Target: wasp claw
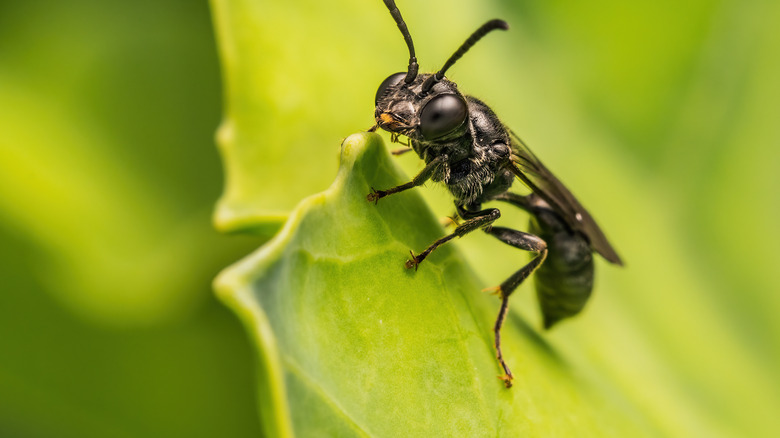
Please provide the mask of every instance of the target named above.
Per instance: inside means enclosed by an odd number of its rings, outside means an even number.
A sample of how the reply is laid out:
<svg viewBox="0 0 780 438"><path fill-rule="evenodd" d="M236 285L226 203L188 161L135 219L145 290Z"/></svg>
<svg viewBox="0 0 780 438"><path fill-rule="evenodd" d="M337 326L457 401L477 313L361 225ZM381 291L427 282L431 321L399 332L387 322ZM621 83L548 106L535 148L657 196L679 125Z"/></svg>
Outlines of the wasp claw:
<svg viewBox="0 0 780 438"><path fill-rule="evenodd" d="M420 263L414 253L410 249L410 253L412 258L411 259L406 261L405 264L406 269L411 269L413 266L415 271L417 271L419 263Z"/></svg>
<svg viewBox="0 0 780 438"><path fill-rule="evenodd" d="M503 374L505 375L497 376L497 377L504 382L504 384L506 388L510 388L512 387L512 383L513 377L511 374Z"/></svg>
<svg viewBox="0 0 780 438"><path fill-rule="evenodd" d="M368 194L366 198L368 202L374 202L376 205L378 202L378 200L385 196L386 192L382 191L378 191L372 187L371 189L371 193Z"/></svg>

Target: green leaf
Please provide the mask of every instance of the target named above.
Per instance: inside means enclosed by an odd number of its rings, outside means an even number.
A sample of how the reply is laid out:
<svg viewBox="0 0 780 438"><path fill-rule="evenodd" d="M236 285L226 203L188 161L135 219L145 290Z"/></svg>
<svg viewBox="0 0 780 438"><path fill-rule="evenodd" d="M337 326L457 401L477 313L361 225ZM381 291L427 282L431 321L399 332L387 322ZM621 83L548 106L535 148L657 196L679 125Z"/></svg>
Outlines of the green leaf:
<svg viewBox="0 0 780 438"><path fill-rule="evenodd" d="M663 431L593 366L580 369L514 313L510 314L502 338L506 358L516 376L513 389L503 388L493 346L492 327L500 302L488 294L480 293L481 285L458 251L448 245L437 250L415 271L403 268L410 248L420 250L444 232L416 191L403 192L373 204L365 201L371 187L386 188L404 181L377 134L356 134L343 141L341 168L334 184L326 191L303 200L293 212L281 232L261 249L221 274L215 283L221 298L238 313L254 335L260 353L260 409L267 436L292 436L291 427L298 436L425 436L567 436L574 429L582 436L650 436Z"/></svg>
<svg viewBox="0 0 780 438"><path fill-rule="evenodd" d="M214 231L209 218L223 179L212 139L219 116L219 74L208 7L201 2L105 2L90 0L59 1L3 2L0 11L0 246L0 434L3 438L254 437L261 433L253 403L256 392L245 383L253 378L252 352L235 317L214 298L211 283L219 270L257 246L256 239L221 236Z"/></svg>

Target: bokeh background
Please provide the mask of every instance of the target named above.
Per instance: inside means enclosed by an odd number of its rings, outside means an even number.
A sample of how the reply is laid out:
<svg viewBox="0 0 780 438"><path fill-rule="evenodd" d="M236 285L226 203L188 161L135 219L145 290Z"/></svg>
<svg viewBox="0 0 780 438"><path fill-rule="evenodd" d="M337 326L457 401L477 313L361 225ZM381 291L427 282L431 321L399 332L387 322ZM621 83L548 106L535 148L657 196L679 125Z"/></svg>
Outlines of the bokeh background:
<svg viewBox="0 0 780 438"><path fill-rule="evenodd" d="M259 436L254 398L251 350L236 319L213 298L209 282L220 269L256 246L256 242L221 236L211 226L212 207L222 188L220 160L212 136L221 116L219 69L208 3L186 1L67 1L0 2L0 435L4 437L168 437Z"/></svg>
<svg viewBox="0 0 780 438"><path fill-rule="evenodd" d="M406 67L407 54L399 33L380 0L288 1L52 1L33 0L22 2L0 1L0 437L211 436L258 436L251 348L236 319L212 298L210 282L215 274L269 237L298 199L327 187L336 173L339 140L372 124L373 96L381 79ZM780 19L780 4L761 1L627 2L437 1L399 3L416 43L422 70L435 70L480 23L497 16L510 22L511 31L489 35L448 73L466 93L483 98L576 193L595 215L628 264L620 271L600 264L601 294L610 294L620 310L648 335L654 350L704 412L730 425L725 434L770 434L778 427L780 350L780 284L774 267L780 235L776 222L780 208L780 35L773 27ZM513 268L511 254L476 237L460 245L489 285ZM225 152L228 183L215 215L222 231L249 231L222 237L211 226L212 209L223 190L221 163L213 139L224 108L232 124L221 127L220 138L236 140ZM449 215L451 207L442 189L423 190L437 214ZM538 320L530 292L515 307L530 321ZM420 168L413 156L398 159L410 174Z"/></svg>

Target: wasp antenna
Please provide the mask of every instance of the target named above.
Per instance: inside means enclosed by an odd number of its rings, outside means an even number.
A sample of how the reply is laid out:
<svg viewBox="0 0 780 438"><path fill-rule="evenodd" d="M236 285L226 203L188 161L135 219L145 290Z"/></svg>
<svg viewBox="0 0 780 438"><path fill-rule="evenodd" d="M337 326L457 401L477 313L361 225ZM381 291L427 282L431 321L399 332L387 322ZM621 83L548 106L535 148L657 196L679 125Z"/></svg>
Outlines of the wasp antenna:
<svg viewBox="0 0 780 438"><path fill-rule="evenodd" d="M446 62L440 70L428 78L422 87L422 93L428 93L434 84L442 80L446 71L457 61L474 45L482 38L490 32L497 29L508 30L509 26L505 21L498 19L488 21L484 24L471 35Z"/></svg>
<svg viewBox="0 0 780 438"><path fill-rule="evenodd" d="M395 4L394 0L383 0L386 6L390 12L403 36L409 50L410 56L407 74L404 80L408 85L410 83L416 78L419 68L415 54L412 38L404 20L403 19L400 12Z"/></svg>

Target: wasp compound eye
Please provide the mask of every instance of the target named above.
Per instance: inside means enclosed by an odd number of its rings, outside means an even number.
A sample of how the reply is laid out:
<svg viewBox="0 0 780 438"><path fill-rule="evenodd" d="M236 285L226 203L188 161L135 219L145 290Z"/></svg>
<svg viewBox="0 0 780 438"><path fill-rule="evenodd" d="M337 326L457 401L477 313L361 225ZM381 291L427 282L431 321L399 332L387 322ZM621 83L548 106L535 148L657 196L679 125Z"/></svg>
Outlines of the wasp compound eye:
<svg viewBox="0 0 780 438"><path fill-rule="evenodd" d="M375 98L375 105L379 103L377 102L388 93L389 89L397 85L406 77L407 73L405 72L400 72L392 75L385 79L380 85L377 91Z"/></svg>
<svg viewBox="0 0 780 438"><path fill-rule="evenodd" d="M462 125L466 118L468 113L467 104L462 98L455 94L442 94L433 98L422 108L420 116L420 130L422 135L429 140L435 139L445 135Z"/></svg>

